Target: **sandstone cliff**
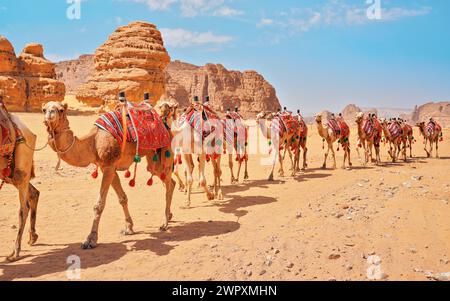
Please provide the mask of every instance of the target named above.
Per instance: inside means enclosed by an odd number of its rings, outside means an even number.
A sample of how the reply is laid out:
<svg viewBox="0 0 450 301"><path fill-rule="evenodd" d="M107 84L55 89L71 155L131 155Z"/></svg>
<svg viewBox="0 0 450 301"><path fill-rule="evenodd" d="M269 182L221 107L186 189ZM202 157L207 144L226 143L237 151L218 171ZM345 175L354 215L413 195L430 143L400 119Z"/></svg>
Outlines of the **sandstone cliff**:
<svg viewBox="0 0 450 301"><path fill-rule="evenodd" d="M232 109L237 105L245 117L253 117L259 112L266 110L275 111L280 105L275 89L259 74L254 71L247 71L241 72L228 70L223 66L219 64L210 64L200 67L178 61L169 64L166 73L166 91L162 99L177 101L182 106L186 106L192 99L196 95L202 99L206 96L210 96L210 104L213 109L219 112L225 112L228 108Z"/></svg>
<svg viewBox="0 0 450 301"><path fill-rule="evenodd" d="M88 78L92 76L95 68L94 63L94 55L81 55L78 59L56 63L56 78L61 81L65 83L67 92L67 94L74 94L77 88L83 84L87 83Z"/></svg>
<svg viewBox="0 0 450 301"><path fill-rule="evenodd" d="M14 49L10 42L4 37L0 36L0 93L3 97L9 110L16 111L39 111L43 103L50 101L63 101L65 93L65 87L63 83L56 80L55 67L53 63L45 59L42 45L38 44L30 44L25 47L19 57L16 57Z"/></svg>
<svg viewBox="0 0 450 301"><path fill-rule="evenodd" d="M121 91L126 91L129 101L138 101L142 100L144 92L151 92L151 102L156 102L164 92L164 71L170 60L169 56L164 46L161 34L157 29L155 25L143 22L133 22L126 26L119 27L109 38L105 43L96 50L94 58L95 69L92 75L86 83L76 89L76 96L78 100L91 106L103 106L112 107L117 100L117 94Z"/></svg>
<svg viewBox="0 0 450 301"><path fill-rule="evenodd" d="M416 106L412 114L408 116L404 116L412 123L415 123L423 121L428 121L432 117L442 125L443 127L448 128L450 127L450 102L439 102L435 103L431 102L420 106Z"/></svg>

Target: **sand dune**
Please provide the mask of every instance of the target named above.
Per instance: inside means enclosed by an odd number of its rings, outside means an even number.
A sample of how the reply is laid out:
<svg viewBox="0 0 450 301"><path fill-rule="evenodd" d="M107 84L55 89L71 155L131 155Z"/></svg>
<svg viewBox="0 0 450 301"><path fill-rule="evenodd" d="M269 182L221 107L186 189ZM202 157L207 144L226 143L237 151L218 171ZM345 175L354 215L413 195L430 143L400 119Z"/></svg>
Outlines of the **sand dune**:
<svg viewBox="0 0 450 301"><path fill-rule="evenodd" d="M124 226L122 210L115 195L111 192L101 221L98 248L86 251L79 249L90 229L100 181L90 178L91 169L76 169L63 163L63 170L55 174L56 156L49 148L35 155L37 177L33 182L42 193L38 213L37 231L40 236L36 247L23 246L23 259L15 263L0 263L0 280L45 279L66 280L67 257L74 254L81 258L81 280L332 280L367 280L367 271L370 266L366 257L377 255L381 261L378 267L383 278L390 280L425 280L430 273L436 274L450 271L450 213L449 206L450 129L444 132L445 140L440 149L441 159L425 159L421 137L413 150L415 157L408 162L362 168L355 151L355 130L352 136L352 156L355 167L351 170L320 170L323 154L321 141L315 128L310 130L309 145L309 170L295 177L277 178L275 182L266 182L270 168L259 165L259 156L250 157L250 181L234 186L229 185L230 177L227 166L223 163L225 201L208 201L198 192L193 197L192 210L180 209L184 202L184 194L176 192L173 203L174 220L169 231L162 233L157 230L163 219L163 188L159 182L151 188L145 185L147 178L141 165L136 189L126 188L130 202L129 206L138 234L126 237L119 234ZM0 253L2 257L10 254L16 234L18 201L16 191L7 185L0 193ZM45 144L46 136L41 114L18 114L39 135L38 146ZM87 133L95 116L70 116L71 128L79 135ZM384 147L382 157L385 162L387 154ZM342 151L337 155L340 162L343 156Z"/></svg>

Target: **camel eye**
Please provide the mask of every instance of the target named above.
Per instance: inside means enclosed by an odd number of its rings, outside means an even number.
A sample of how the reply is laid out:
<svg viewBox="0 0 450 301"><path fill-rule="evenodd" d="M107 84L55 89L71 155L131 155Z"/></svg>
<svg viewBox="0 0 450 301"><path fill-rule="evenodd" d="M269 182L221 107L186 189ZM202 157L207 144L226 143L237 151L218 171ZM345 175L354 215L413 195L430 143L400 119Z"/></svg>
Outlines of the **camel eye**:
<svg viewBox="0 0 450 301"><path fill-rule="evenodd" d="M62 113L65 111L62 109L60 109L59 112Z"/></svg>
<svg viewBox="0 0 450 301"><path fill-rule="evenodd" d="M45 109L43 109L43 113L46 113L48 111Z"/></svg>

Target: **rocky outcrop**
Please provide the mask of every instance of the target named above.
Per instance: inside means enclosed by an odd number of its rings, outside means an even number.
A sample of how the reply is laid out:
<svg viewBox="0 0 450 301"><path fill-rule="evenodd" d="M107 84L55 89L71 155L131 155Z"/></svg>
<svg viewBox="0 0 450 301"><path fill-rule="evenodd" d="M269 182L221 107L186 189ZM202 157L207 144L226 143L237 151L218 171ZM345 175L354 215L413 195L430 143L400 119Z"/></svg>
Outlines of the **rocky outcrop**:
<svg viewBox="0 0 450 301"><path fill-rule="evenodd" d="M65 94L65 87L63 83L56 80L55 67L53 63L45 59L42 45L38 44L30 44L25 47L19 57L16 57L14 49L9 41L4 37L0 37L0 94L3 95L5 103L9 110L16 111L39 111L43 103L50 101L63 101Z"/></svg>
<svg viewBox="0 0 450 301"><path fill-rule="evenodd" d="M57 63L55 68L57 80L64 82L66 87L66 94L74 94L77 88L86 82L94 73L94 55L81 55L78 59L67 61Z"/></svg>
<svg viewBox="0 0 450 301"><path fill-rule="evenodd" d="M450 102L439 102L435 103L431 102L420 106L416 106L412 114L404 117L412 123L415 123L424 121L428 121L431 117L440 123L443 127L448 128L450 127Z"/></svg>
<svg viewBox="0 0 450 301"><path fill-rule="evenodd" d="M366 114L374 114L378 115L378 110L374 108L364 109L362 109L354 104L349 104L343 109L342 114L346 122L350 124L354 124L355 122L356 113L363 112Z"/></svg>
<svg viewBox="0 0 450 301"><path fill-rule="evenodd" d="M105 43L96 50L94 58L94 71L88 82L76 89L76 99L90 106L100 106L112 107L117 100L117 96L120 91L125 91L129 100L136 102L142 100L144 92L151 92L151 102L156 103L163 93L165 88L164 71L170 59L163 42L161 34L155 25L143 22L133 22L126 26L119 27L109 38Z"/></svg>
<svg viewBox="0 0 450 301"><path fill-rule="evenodd" d="M166 74L166 91L163 97L164 100L170 100L178 102L182 106L187 106L194 96L199 96L202 100L206 96L210 96L210 106L215 110L219 112L224 112L229 108L239 107L242 113L246 117L253 117L259 112L267 110L274 111L281 107L274 88L261 75L254 71L247 71L241 72L228 70L223 66L219 64L210 64L200 67L178 61L169 64Z"/></svg>

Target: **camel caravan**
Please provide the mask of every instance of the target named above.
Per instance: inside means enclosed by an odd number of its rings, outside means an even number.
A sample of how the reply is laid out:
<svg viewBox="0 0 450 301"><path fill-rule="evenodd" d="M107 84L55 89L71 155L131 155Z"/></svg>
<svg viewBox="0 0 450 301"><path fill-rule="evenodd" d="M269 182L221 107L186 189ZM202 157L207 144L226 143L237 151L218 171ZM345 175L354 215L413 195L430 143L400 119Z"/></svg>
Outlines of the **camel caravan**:
<svg viewBox="0 0 450 301"><path fill-rule="evenodd" d="M49 102L42 106L44 124L48 134L48 145L55 153L58 159L57 170L61 160L72 166L85 168L92 165L96 167L91 177L98 178L101 171L101 179L98 199L94 207L94 217L91 230L81 247L86 250L98 246L100 218L105 207L108 192L111 187L117 195L125 217L124 235L134 235L133 221L128 208L128 199L121 182L124 177L130 187L136 187L136 176L141 162L146 160L147 186L155 185L155 179L159 179L165 190L165 209L160 230L166 231L173 216L171 209L172 198L177 184L186 197L184 208L190 208L195 174L198 170L198 185L204 192L207 200L223 200L221 158L227 156L232 185L239 184L243 173L243 181L248 180L249 142L249 123L240 115L239 108L229 109L221 115L210 108L208 96L202 101L196 96L188 107L182 110L176 103L162 102L154 106L150 105L150 95L145 92L142 103L133 103L127 100L125 93L121 92L115 109L98 117L88 135L79 138L71 129L68 117L68 106L59 102ZM37 138L17 117L9 113L0 95L0 189L5 183L17 187L20 203L18 231L13 253L6 259L11 262L20 259L21 242L27 218L30 213L29 245L35 244L38 238L35 227L38 202L40 193L29 181L35 176L33 157ZM255 116L259 131L267 142L268 154L272 159L269 181L273 181L275 168L279 163L278 176L285 177L284 159L289 156L291 176L308 169L308 127L300 112L294 113L285 109L274 112L262 112ZM407 162L407 150L412 158L412 145L416 141L413 135L413 128L400 118L388 119L378 118L375 114L357 113L354 120L357 126L357 151L363 150L362 166L370 163L381 164L380 149L383 143L387 145L390 158L394 163L400 158ZM330 152L333 162L332 169L336 168L336 153L341 147L344 153L342 168L352 169L351 156L350 128L341 114L337 115L327 112L321 112L314 117L317 131L323 142L324 158L322 168L326 168ZM416 123L424 140L426 156L432 157L434 145L437 158L439 142L443 140L442 127L432 118L427 122ZM207 185L206 169L210 162L213 170L212 186ZM234 168L237 162L237 174ZM122 178L118 172L124 172Z"/></svg>

